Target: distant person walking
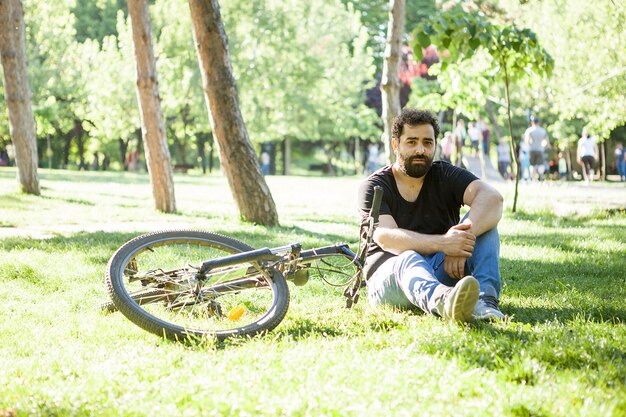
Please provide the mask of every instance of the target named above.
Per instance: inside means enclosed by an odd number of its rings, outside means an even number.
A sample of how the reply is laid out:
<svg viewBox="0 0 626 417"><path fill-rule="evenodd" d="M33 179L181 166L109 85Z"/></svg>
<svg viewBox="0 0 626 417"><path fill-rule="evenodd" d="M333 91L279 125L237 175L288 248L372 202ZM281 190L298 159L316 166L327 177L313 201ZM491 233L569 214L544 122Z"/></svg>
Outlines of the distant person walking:
<svg viewBox="0 0 626 417"><path fill-rule="evenodd" d="M510 171L511 165L511 152L510 147L505 138L501 138L497 147L498 161L498 169L502 177L507 180L512 178L512 175Z"/></svg>
<svg viewBox="0 0 626 417"><path fill-rule="evenodd" d="M577 153L577 159L582 168L583 179L587 185L594 180L595 171L594 170L596 160L599 154L595 137L590 136L586 128L583 128L582 135L578 142Z"/></svg>
<svg viewBox="0 0 626 417"><path fill-rule="evenodd" d="M369 143L367 151L367 173L368 175L376 171L380 166L380 150L378 144Z"/></svg>
<svg viewBox="0 0 626 417"><path fill-rule="evenodd" d="M488 126L482 120L478 120L478 127L480 130L482 134L482 146L483 154L488 158L490 154L490 130Z"/></svg>
<svg viewBox="0 0 626 417"><path fill-rule="evenodd" d="M440 143L441 153L440 153L442 161L451 162L452 155L454 146L453 141L453 136L450 131L446 131L443 138Z"/></svg>
<svg viewBox="0 0 626 417"><path fill-rule="evenodd" d="M270 171L270 165L271 159L269 153L265 151L263 151L260 156L260 164L262 173L264 176L269 175Z"/></svg>
<svg viewBox="0 0 626 417"><path fill-rule="evenodd" d="M567 161L565 157L564 151L560 151L558 154L558 168L559 178L562 182L563 181L567 180L568 169L567 165Z"/></svg>
<svg viewBox="0 0 626 417"><path fill-rule="evenodd" d="M453 135L455 139L456 151L455 165L460 167L464 167L463 160L463 148L467 136L467 132L465 128L465 123L463 119L459 119L455 128L453 132Z"/></svg>
<svg viewBox="0 0 626 417"><path fill-rule="evenodd" d="M530 149L529 160L531 168L531 180L537 179L543 182L546 162L544 155L545 150L550 147L548 135L546 130L540 126L540 120L538 117L534 117L531 122L531 126L525 131L524 136L527 138Z"/></svg>
<svg viewBox="0 0 626 417"><path fill-rule="evenodd" d="M531 178L530 165L530 147L528 143L528 138L523 134L520 144L519 149L518 161L519 160L520 178L529 182Z"/></svg>
<svg viewBox="0 0 626 417"><path fill-rule="evenodd" d="M6 150L2 150L1 152L0 150L0 166L9 166L9 158L8 153Z"/></svg>
<svg viewBox="0 0 626 417"><path fill-rule="evenodd" d="M480 143L482 139L482 132L479 128L475 122L470 122L468 125L468 135L470 139L470 146L473 151L473 157L478 157L479 153L479 149Z"/></svg>

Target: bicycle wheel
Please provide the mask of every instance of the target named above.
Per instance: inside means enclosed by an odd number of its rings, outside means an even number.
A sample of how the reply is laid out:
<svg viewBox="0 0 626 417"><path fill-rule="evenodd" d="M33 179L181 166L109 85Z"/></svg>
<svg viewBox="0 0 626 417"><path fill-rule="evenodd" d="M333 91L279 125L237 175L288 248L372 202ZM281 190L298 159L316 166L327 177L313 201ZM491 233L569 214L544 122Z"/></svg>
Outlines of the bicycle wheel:
<svg viewBox="0 0 626 417"><path fill-rule="evenodd" d="M117 250L108 263L105 276L105 282L114 306L131 321L146 331L175 340L180 340L196 336L213 336L220 340L233 336L247 336L274 329L285 316L289 303L289 290L284 277L277 269L264 267L256 263L242 263L212 270L203 277L198 278L197 273L203 262L236 253L249 251L255 249L241 241L214 233L190 230L173 230L146 234L130 240Z"/></svg>

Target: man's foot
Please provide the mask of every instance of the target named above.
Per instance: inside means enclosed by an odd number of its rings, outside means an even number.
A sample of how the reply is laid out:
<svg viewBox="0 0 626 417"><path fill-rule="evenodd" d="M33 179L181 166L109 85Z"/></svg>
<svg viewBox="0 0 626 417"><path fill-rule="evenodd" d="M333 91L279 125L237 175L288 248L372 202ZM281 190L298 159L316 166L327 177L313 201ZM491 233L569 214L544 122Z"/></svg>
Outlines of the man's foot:
<svg viewBox="0 0 626 417"><path fill-rule="evenodd" d="M457 282L456 286L445 288L436 301L437 304L433 310L442 318L455 321L468 322L472 320L474 311L478 300L480 290L478 282L473 276L467 276Z"/></svg>
<svg viewBox="0 0 626 417"><path fill-rule="evenodd" d="M494 321L499 320L503 320L506 316L498 309L498 301L496 297L490 296L482 296L478 301L475 306L474 310L473 315L476 320L489 320Z"/></svg>

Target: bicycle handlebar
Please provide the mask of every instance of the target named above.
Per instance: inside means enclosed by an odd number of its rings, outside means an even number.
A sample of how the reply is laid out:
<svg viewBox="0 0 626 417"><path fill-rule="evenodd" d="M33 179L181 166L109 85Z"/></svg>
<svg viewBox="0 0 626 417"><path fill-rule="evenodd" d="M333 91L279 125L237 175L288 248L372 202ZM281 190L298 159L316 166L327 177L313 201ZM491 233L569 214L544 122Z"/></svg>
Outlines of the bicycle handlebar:
<svg viewBox="0 0 626 417"><path fill-rule="evenodd" d="M374 186L374 194L369 216L373 218L374 223L378 223L379 213L381 203L383 194L382 187L378 186Z"/></svg>

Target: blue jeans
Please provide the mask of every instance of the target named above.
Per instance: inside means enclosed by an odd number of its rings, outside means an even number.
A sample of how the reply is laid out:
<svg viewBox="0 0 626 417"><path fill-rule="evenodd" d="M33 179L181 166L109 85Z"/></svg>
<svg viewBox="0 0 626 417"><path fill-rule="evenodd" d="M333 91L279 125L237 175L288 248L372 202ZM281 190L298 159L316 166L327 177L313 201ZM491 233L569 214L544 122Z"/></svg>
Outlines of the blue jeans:
<svg viewBox="0 0 626 417"><path fill-rule="evenodd" d="M618 174L620 175L620 179L621 181L622 177L626 177L626 161L622 160L621 161L617 161Z"/></svg>
<svg viewBox="0 0 626 417"><path fill-rule="evenodd" d="M444 253L440 252L429 255L422 255L414 251L406 251L388 260L376 270L367 283L367 294L369 303L373 306L387 304L410 309L416 307L428 313L432 313L433 306L429 305L429 301L435 290L441 284L452 287L459 281L448 276L444 270ZM465 275L472 275L478 280L480 287L480 296L493 296L498 300L501 287L499 267L499 253L500 243L497 228L494 228L477 237L472 256L467 259L465 266Z"/></svg>

